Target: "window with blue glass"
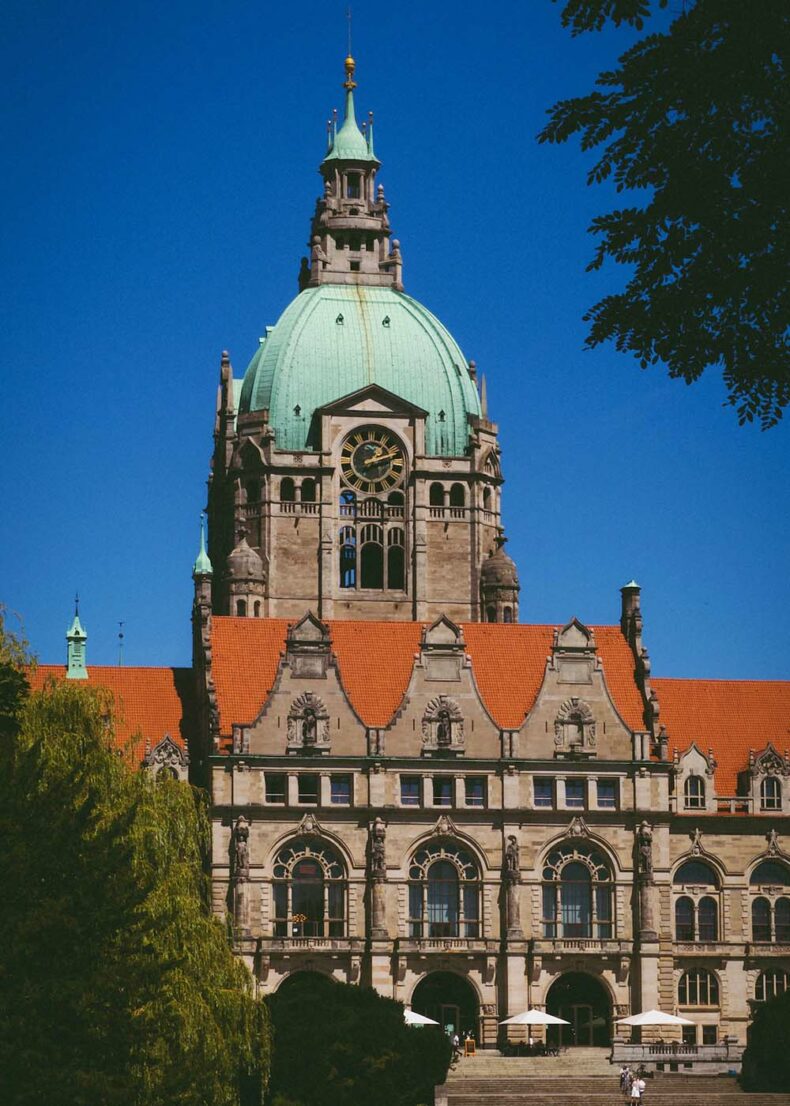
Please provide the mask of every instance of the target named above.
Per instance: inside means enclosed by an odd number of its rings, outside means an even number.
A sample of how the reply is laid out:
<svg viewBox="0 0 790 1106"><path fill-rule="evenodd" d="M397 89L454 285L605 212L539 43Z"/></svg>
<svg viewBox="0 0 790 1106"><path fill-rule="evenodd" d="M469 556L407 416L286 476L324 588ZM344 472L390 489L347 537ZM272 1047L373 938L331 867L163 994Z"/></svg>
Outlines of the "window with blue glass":
<svg viewBox="0 0 790 1106"><path fill-rule="evenodd" d="M421 781L419 777L415 776L401 776L400 781L400 801L402 806L420 806L420 789Z"/></svg>
<svg viewBox="0 0 790 1106"><path fill-rule="evenodd" d="M607 939L612 937L614 929L613 889L610 869L603 855L596 850L583 844L570 842L552 850L544 863L542 903L544 937L564 939L581 938Z"/></svg>
<svg viewBox="0 0 790 1106"><path fill-rule="evenodd" d="M582 778L568 778L565 783L565 791L566 807L571 808L583 808L585 804L585 789L586 781Z"/></svg>
<svg viewBox="0 0 790 1106"><path fill-rule="evenodd" d="M409 935L416 938L478 937L480 933L479 903L480 895L479 871L469 852L450 841L425 847L417 852L410 866L409 903Z"/></svg>
<svg viewBox="0 0 790 1106"><path fill-rule="evenodd" d="M330 800L332 805L350 805L352 793L352 779L350 775L333 775L330 778Z"/></svg>
<svg viewBox="0 0 790 1106"><path fill-rule="evenodd" d="M449 807L453 805L453 798L454 782L453 777L447 776L434 776L432 781L433 785L433 805L440 807Z"/></svg>
<svg viewBox="0 0 790 1106"><path fill-rule="evenodd" d="M554 806L554 786L552 778L534 778L534 803L535 807L550 808Z"/></svg>
<svg viewBox="0 0 790 1106"><path fill-rule="evenodd" d="M599 779L597 782L597 804L600 809L614 809L616 806L616 780L610 779Z"/></svg>
<svg viewBox="0 0 790 1106"><path fill-rule="evenodd" d="M465 805L469 807L484 807L486 800L486 782L485 777L466 777L464 781L465 791Z"/></svg>

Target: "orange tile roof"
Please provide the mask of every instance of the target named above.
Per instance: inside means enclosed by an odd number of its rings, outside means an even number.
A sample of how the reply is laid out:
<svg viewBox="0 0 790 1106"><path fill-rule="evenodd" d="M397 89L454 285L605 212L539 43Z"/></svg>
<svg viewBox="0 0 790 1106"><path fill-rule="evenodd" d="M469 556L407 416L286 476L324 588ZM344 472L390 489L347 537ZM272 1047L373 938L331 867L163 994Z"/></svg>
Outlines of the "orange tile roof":
<svg viewBox="0 0 790 1106"><path fill-rule="evenodd" d="M111 667L88 665L88 680L79 682L90 686L104 688L113 694L117 706L116 729L119 745L124 747L131 738L138 738L131 747L134 760L142 760L147 739L153 747L168 734L179 746L184 747L194 727L195 709L194 683L191 669L179 668ZM37 691L42 688L47 677L65 678L65 665L38 665L30 675L31 690Z"/></svg>
<svg viewBox="0 0 790 1106"><path fill-rule="evenodd" d="M717 794L735 796L738 773L747 769L749 749L760 751L771 741L782 754L790 745L790 681L737 681L654 678L651 682L658 696L660 707L660 720L666 728L670 739L670 748L683 752L694 741L705 755L712 747L718 765L715 776Z"/></svg>
<svg viewBox="0 0 790 1106"><path fill-rule="evenodd" d="M328 624L343 685L356 712L367 727L384 727L389 724L405 693L424 624L411 622L344 621L329 620ZM483 702L500 728L518 728L534 703L552 644L554 627L538 625L464 624L462 628ZM289 622L281 619L248 619L223 616L212 619L212 665L223 736L230 734L233 723L249 723L257 716L274 682ZM642 700L633 678L633 657L617 626L594 627L606 679L617 707L630 729L642 729Z"/></svg>

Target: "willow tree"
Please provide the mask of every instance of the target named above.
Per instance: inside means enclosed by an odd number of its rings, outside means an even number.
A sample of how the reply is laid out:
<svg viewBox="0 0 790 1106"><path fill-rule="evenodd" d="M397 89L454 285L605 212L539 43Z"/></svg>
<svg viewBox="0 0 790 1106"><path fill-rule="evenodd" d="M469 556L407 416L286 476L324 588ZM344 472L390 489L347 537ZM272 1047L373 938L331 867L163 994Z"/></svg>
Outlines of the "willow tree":
<svg viewBox="0 0 790 1106"><path fill-rule="evenodd" d="M157 781L133 768L118 751L113 728L113 704L106 693L62 680L29 697L21 693L2 736L0 756L0 886L4 889L0 946L0 1101L9 1106L38 1103L67 1106L227 1106L259 1102L269 1067L269 1028L266 1007L254 998L247 970L231 954L223 926L210 915L205 860L209 826L202 798L187 785L174 780ZM9 664L0 654L0 687Z"/></svg>

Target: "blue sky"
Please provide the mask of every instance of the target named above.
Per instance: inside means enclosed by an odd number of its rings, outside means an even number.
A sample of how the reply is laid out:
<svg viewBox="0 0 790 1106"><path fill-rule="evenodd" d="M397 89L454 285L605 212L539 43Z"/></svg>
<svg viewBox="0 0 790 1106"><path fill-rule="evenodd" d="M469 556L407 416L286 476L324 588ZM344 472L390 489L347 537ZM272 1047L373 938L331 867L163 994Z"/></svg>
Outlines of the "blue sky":
<svg viewBox="0 0 790 1106"><path fill-rule="evenodd" d="M33 648L44 661L61 661L75 588L81 592L90 663L116 662L118 620L124 620L128 664L189 664L191 579L210 451L220 351L227 347L240 376L263 333L293 297L315 197L328 113L341 104L346 31L343 3L162 2L113 3L6 0L0 18L0 61L4 75L0 135L10 166L0 179L2 205L0 339L4 384L0 431L4 531L0 547L0 599L21 615ZM593 623L617 621L620 586L634 575L642 585L646 639L657 675L787 678L789 429L739 428L715 374L689 387L608 348L583 353L583 310L625 279L616 268L584 274L593 246L586 229L592 216L617 202L604 188L587 189L578 147L539 147L534 138L554 100L583 92L634 38L625 31L570 38L550 1L464 3L354 4L359 112L376 112L376 144L395 231L404 248L406 289L438 314L488 379L490 413L500 424L505 476L504 519L522 580L521 621L562 623L574 615Z"/></svg>

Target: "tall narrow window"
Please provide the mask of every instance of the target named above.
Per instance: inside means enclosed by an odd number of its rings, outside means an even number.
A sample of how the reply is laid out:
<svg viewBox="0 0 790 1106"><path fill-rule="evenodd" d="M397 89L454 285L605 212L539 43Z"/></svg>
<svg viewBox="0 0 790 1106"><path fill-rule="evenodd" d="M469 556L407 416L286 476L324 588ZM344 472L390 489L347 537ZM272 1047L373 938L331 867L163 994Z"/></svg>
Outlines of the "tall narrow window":
<svg viewBox="0 0 790 1106"><path fill-rule="evenodd" d="M349 172L346 177L346 196L350 199L359 199L361 194L360 173Z"/></svg>
<svg viewBox="0 0 790 1106"><path fill-rule="evenodd" d="M784 898L778 898L775 904L775 936L777 943L784 944L790 943L790 899Z"/></svg>
<svg viewBox="0 0 790 1106"><path fill-rule="evenodd" d="M239 617L246 617L247 611L247 602L243 599L237 599L236 604L236 615Z"/></svg>
<svg viewBox="0 0 790 1106"><path fill-rule="evenodd" d="M404 533L402 529L396 528L389 531L387 537L388 542L387 559L387 588L395 590L403 590L405 586L405 560L403 543L404 539Z"/></svg>
<svg viewBox="0 0 790 1106"><path fill-rule="evenodd" d="M349 526L341 528L340 537L340 588L354 588L356 584L357 571L356 560L356 539L353 527Z"/></svg>
<svg viewBox="0 0 790 1106"><path fill-rule="evenodd" d="M429 490L429 504L433 507L440 507L444 506L444 489L442 484L438 483L431 483Z"/></svg>
<svg viewBox="0 0 790 1106"><path fill-rule="evenodd" d="M692 775L685 780L684 787L684 804L686 809L702 809L705 805L705 785L703 779L698 776Z"/></svg>
<svg viewBox="0 0 790 1106"><path fill-rule="evenodd" d="M294 502L296 497L294 480L289 477L283 477L280 483L280 498L281 502Z"/></svg>
<svg viewBox="0 0 790 1106"><path fill-rule="evenodd" d="M779 780L773 776L769 776L762 780L760 787L761 809L766 810L781 810L781 785Z"/></svg>
<svg viewBox="0 0 790 1106"><path fill-rule="evenodd" d="M698 936L700 942L714 942L718 940L718 909L716 901L707 895L701 899L698 908Z"/></svg>
<svg viewBox="0 0 790 1106"><path fill-rule="evenodd" d="M760 897L753 900L752 905L752 941L760 943L770 942L772 937L771 926L771 910L769 901L765 898Z"/></svg>
<svg viewBox="0 0 790 1106"><path fill-rule="evenodd" d="M307 503L312 503L316 501L316 481L312 478L307 478L302 481L300 492L301 501Z"/></svg>
<svg viewBox="0 0 790 1106"><path fill-rule="evenodd" d="M449 503L451 507L460 508L464 507L465 503L465 489L463 485L459 483L455 483L451 485L449 497Z"/></svg>
<svg viewBox="0 0 790 1106"><path fill-rule="evenodd" d="M682 896L675 901L675 937L677 941L690 942L694 940L694 905L692 899L687 896Z"/></svg>
<svg viewBox="0 0 790 1106"><path fill-rule="evenodd" d="M384 551L382 541L383 535L380 525L368 524L362 528L361 537L360 560L360 581L362 589L382 589L384 585Z"/></svg>

